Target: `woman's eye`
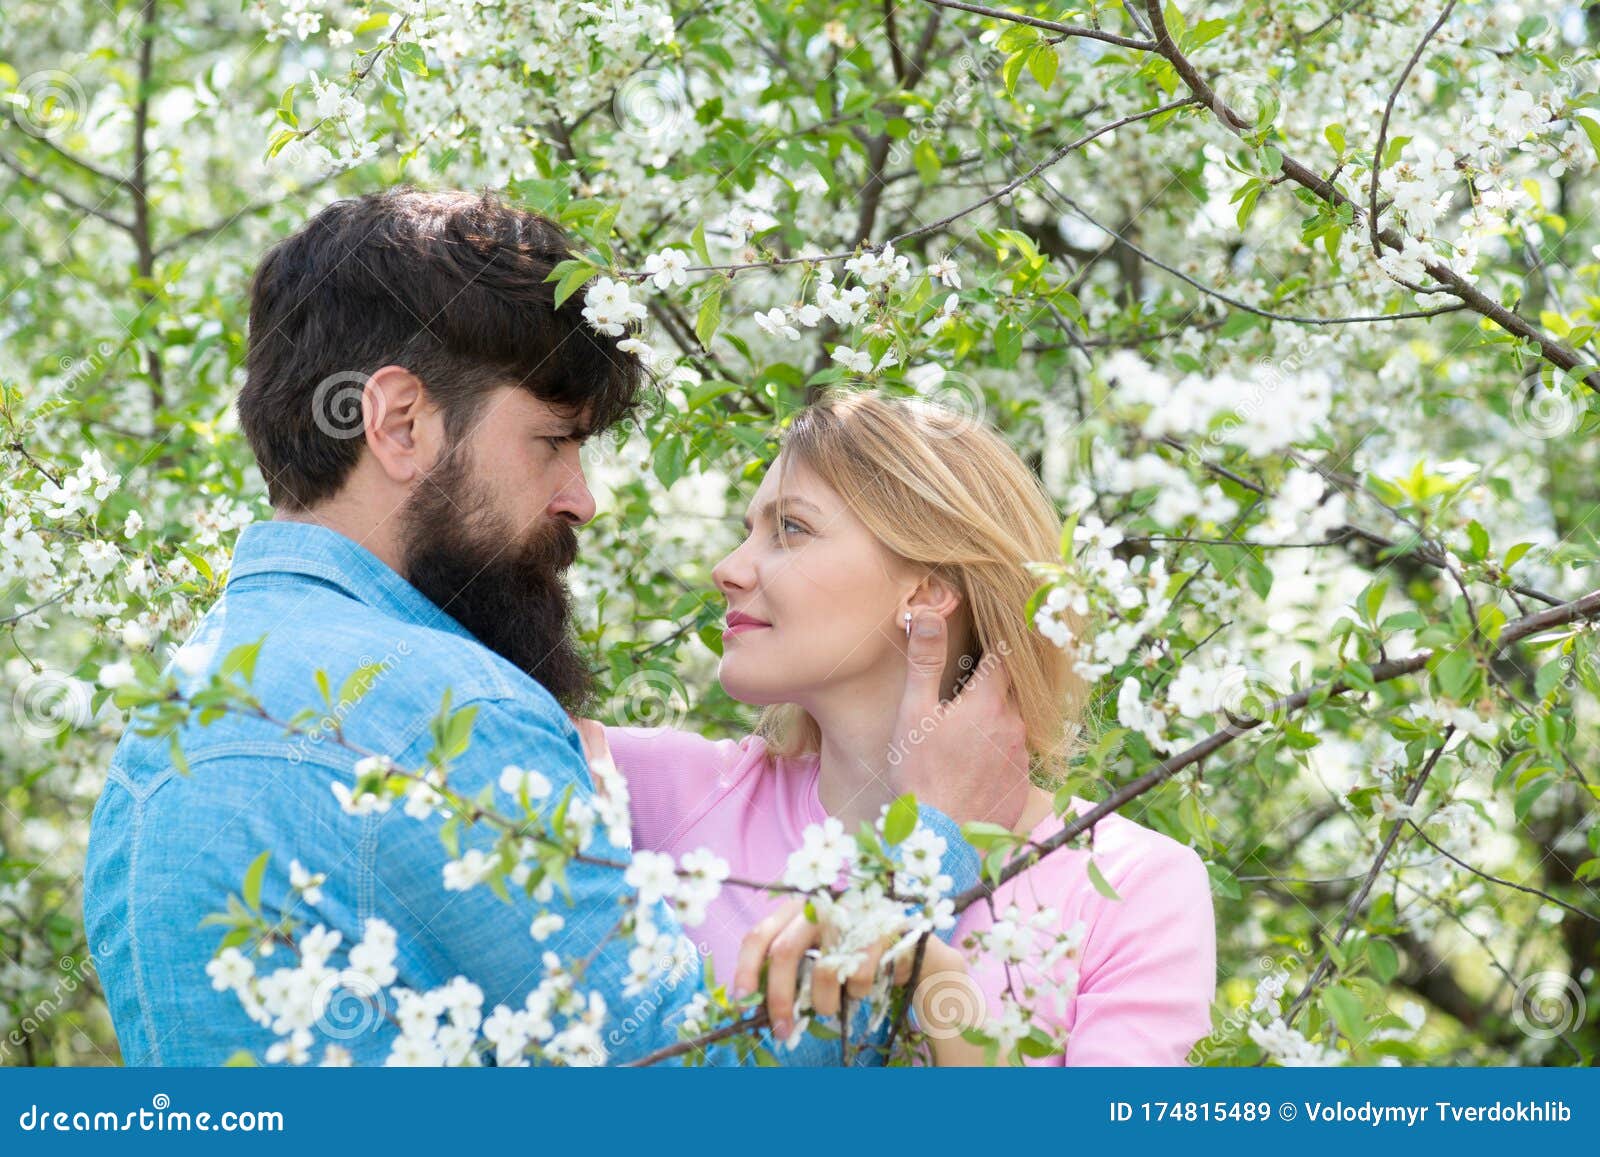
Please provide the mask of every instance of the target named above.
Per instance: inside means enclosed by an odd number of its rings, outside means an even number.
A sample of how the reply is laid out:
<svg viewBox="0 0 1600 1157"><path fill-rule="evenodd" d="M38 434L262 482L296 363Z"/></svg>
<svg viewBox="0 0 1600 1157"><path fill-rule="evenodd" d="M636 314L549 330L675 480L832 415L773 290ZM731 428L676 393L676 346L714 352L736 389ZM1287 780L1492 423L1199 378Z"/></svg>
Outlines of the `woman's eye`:
<svg viewBox="0 0 1600 1157"><path fill-rule="evenodd" d="M792 534L803 534L808 533L807 528L791 519L785 518L779 522L781 536L786 537Z"/></svg>
<svg viewBox="0 0 1600 1157"><path fill-rule="evenodd" d="M546 437L545 440L551 447L554 451L559 452L566 439L563 437L556 436L552 437Z"/></svg>

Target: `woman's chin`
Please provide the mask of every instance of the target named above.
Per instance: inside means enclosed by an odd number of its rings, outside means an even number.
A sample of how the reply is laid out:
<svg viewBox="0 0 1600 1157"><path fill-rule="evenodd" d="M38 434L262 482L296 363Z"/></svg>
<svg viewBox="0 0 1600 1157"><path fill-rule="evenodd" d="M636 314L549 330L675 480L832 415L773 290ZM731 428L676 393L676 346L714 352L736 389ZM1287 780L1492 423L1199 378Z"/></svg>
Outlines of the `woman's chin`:
<svg viewBox="0 0 1600 1157"><path fill-rule="evenodd" d="M736 666L731 672L726 657L719 667L718 678L722 689L734 700L752 706L762 707L789 701L780 689L763 685L760 681L741 676Z"/></svg>

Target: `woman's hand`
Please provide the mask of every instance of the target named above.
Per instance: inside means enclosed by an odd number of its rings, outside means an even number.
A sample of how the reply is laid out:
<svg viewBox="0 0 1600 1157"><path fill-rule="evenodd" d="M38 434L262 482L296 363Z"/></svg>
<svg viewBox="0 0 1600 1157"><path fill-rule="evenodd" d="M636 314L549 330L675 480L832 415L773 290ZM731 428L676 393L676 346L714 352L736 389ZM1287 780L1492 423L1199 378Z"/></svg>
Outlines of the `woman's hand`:
<svg viewBox="0 0 1600 1157"><path fill-rule="evenodd" d="M793 1033L800 963L810 949L822 945L824 929L806 918L804 899L787 900L778 910L754 926L741 943L733 985L733 997L740 998L757 990L763 960L767 963L767 1010L775 1039L783 1040ZM938 998L938 988L958 977L961 984L975 992L963 953L931 935L924 946L920 983L912 996L920 1024L939 1024L934 1047L939 1064L978 1063L966 1058L972 1047L959 1039L961 1030L982 1024L981 994L973 1023L943 1023L950 1019L942 1001L936 1009L923 1006ZM817 963L812 974L812 1007L819 1016L839 1016L845 996L859 1001L871 991L883 955L895 941L887 937L872 949L854 973L841 977L835 969ZM907 951L895 961L893 983L902 986L909 983L916 953ZM964 1050L947 1060L940 1047Z"/></svg>
<svg viewBox="0 0 1600 1157"><path fill-rule="evenodd" d="M611 754L603 725L595 720L573 716L568 716L578 733L595 788L596 794L603 797L607 795L607 788L612 776L620 775Z"/></svg>

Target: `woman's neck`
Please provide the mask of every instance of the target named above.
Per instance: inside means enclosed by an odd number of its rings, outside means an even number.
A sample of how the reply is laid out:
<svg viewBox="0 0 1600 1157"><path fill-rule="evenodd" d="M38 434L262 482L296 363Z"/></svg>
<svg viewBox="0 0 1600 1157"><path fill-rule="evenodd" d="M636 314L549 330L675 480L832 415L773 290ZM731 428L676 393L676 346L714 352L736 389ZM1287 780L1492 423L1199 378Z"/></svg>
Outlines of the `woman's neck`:
<svg viewBox="0 0 1600 1157"><path fill-rule="evenodd" d="M826 698L806 706L820 729L819 797L824 809L853 833L862 821L874 822L883 807L897 796L890 779L889 751L895 739L895 726L904 688L897 686L858 686L830 688Z"/></svg>
<svg viewBox="0 0 1600 1157"><path fill-rule="evenodd" d="M891 778L890 750L901 738L894 733L904 688L898 685L879 688L857 686L831 689L829 697L806 707L820 729L819 799L826 813L842 821L847 832L854 833L861 822L875 822L882 808L898 796ZM1026 835L1053 812L1054 793L1034 786L1013 830ZM914 753L900 751L902 759Z"/></svg>

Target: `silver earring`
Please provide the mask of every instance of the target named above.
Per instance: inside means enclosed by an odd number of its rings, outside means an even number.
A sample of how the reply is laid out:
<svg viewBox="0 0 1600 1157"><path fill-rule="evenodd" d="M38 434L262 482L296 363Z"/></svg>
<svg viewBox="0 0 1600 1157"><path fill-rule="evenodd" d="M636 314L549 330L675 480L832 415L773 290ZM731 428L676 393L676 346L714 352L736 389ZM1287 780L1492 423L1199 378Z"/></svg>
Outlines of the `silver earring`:
<svg viewBox="0 0 1600 1157"><path fill-rule="evenodd" d="M904 612L904 628L907 639L911 637L912 621L913 617L911 612Z"/></svg>

